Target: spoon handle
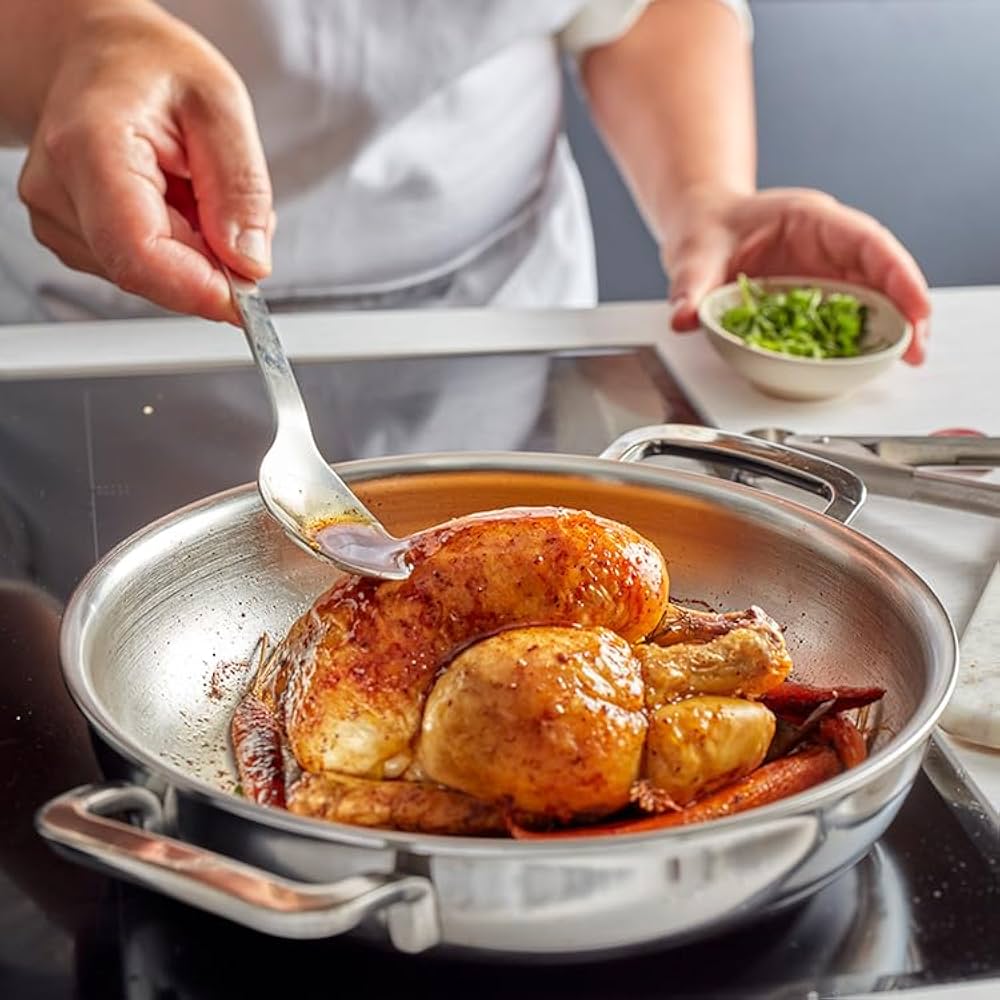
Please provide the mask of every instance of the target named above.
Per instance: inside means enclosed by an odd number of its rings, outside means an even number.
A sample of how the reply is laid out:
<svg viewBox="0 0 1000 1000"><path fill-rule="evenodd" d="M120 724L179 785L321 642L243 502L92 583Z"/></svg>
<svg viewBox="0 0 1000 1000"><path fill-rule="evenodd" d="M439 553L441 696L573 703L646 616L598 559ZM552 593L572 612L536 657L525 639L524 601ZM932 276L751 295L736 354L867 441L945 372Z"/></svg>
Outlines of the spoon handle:
<svg viewBox="0 0 1000 1000"><path fill-rule="evenodd" d="M240 315L245 336L264 381L273 412L276 434L292 426L300 433L313 437L306 408L293 372L271 318L269 310L257 284L236 275L227 267L220 265L229 283L233 301Z"/></svg>

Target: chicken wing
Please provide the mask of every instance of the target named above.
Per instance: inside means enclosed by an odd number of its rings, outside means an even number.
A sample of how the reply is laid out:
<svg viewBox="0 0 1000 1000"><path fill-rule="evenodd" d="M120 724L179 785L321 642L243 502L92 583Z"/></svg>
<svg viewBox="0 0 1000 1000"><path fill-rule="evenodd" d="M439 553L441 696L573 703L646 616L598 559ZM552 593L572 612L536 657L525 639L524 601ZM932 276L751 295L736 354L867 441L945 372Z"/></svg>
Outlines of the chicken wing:
<svg viewBox="0 0 1000 1000"><path fill-rule="evenodd" d="M666 703L697 695L725 695L756 698L778 686L793 668L780 627L759 608L725 614L700 612L671 605L667 615L648 642L636 646L635 653L642 665L647 707L653 710Z"/></svg>

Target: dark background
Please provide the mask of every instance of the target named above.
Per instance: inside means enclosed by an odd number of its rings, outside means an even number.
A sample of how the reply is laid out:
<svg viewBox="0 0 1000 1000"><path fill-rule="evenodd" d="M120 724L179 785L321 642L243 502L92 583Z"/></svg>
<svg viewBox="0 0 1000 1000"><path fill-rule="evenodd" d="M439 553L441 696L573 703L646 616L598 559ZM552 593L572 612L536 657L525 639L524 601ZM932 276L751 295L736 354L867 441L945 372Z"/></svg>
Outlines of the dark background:
<svg viewBox="0 0 1000 1000"><path fill-rule="evenodd" d="M807 186L820 188L878 217L912 250L932 285L1000 284L1000 57L1000 0L751 0L755 24L754 52L758 97L759 181L762 186ZM658 298L666 289L656 250L590 123L574 86L567 86L567 126L587 187L596 230L601 299L606 300Z"/></svg>

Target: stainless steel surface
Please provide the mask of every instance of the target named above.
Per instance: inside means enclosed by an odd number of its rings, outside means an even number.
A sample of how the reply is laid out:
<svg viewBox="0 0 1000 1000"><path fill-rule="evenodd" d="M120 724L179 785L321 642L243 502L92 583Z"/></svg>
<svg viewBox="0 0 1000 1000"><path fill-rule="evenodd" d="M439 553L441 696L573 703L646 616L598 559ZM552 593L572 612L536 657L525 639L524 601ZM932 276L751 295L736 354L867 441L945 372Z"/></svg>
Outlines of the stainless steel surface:
<svg viewBox="0 0 1000 1000"><path fill-rule="evenodd" d="M851 471L827 459L797 454L786 447L713 428L681 425L660 425L640 428L622 435L603 452L600 457L628 461L639 461L651 455L663 454L686 455L725 461L745 473L760 472L826 498L829 502L823 513L845 524L849 524L864 502L866 492L864 483Z"/></svg>
<svg viewBox="0 0 1000 1000"><path fill-rule="evenodd" d="M171 834L287 877L323 883L357 875L420 874L431 882L440 922L441 949L497 956L592 957L713 934L809 896L861 857L889 824L914 780L930 732L955 683L956 641L946 613L924 583L887 551L833 519L737 484L647 465L563 455L453 453L350 462L339 471L399 534L474 509L499 496L505 504L561 502L627 521L659 544L669 558L674 595L730 608L759 603L782 620L800 674L818 683L877 683L888 688L872 756L865 764L814 789L744 815L684 829L572 842L535 842L424 836L331 824L257 806L237 795L228 741L229 716L248 678L246 664L262 630L278 637L332 578L328 568L291 548L248 487L228 492L179 511L133 536L102 560L76 591L62 623L62 657L69 690L103 740L130 763L133 779L161 793ZM616 443L622 453L657 449L644 433ZM378 916L359 925L356 933L385 938Z"/></svg>
<svg viewBox="0 0 1000 1000"><path fill-rule="evenodd" d="M247 927L277 936L303 939L335 936L352 928L374 912L385 909L388 935L394 946L402 952L419 952L438 943L439 935L433 895L429 881L421 876L388 874L348 876L330 885L292 881L155 832L163 822L161 801L148 789L130 785L84 786L50 801L37 817L38 830L46 839L71 853L82 855L91 863L171 897L183 900ZM110 817L125 812L143 815L142 828Z"/></svg>
<svg viewBox="0 0 1000 1000"><path fill-rule="evenodd" d="M953 466L992 467L1000 465L1000 438L984 436L965 435L917 436L866 436L794 435L789 444L794 447L799 442L811 441L818 444L834 444L848 443L860 445L886 461L913 466Z"/></svg>
<svg viewBox="0 0 1000 1000"><path fill-rule="evenodd" d="M751 430L749 435L842 464L860 476L872 493L994 516L1000 515L1000 485L923 467L933 465L954 465L965 473L975 466L1000 465L1000 449L995 438L910 438L848 437L821 435L800 435L777 427Z"/></svg>
<svg viewBox="0 0 1000 1000"><path fill-rule="evenodd" d="M273 411L276 435L259 468L258 487L264 504L297 544L311 553L322 555L344 571L386 579L405 579L409 574L405 542L392 536L323 458L317 447L302 396L259 287L220 264L229 282L232 298L241 319L245 335L263 379Z"/></svg>

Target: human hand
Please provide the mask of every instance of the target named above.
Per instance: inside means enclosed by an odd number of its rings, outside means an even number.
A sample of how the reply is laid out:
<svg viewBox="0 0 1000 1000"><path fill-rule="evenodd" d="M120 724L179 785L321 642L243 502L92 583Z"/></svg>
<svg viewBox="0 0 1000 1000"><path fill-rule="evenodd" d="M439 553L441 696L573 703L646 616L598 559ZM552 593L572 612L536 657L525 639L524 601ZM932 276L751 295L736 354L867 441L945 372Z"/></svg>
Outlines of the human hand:
<svg viewBox="0 0 1000 1000"><path fill-rule="evenodd" d="M820 192L802 189L773 189L747 195L720 195L717 191L691 194L675 213L660 252L671 283L672 325L678 332L698 328L698 303L713 288L732 280L741 272L752 276L793 275L844 280L873 288L889 297L913 325L915 334L903 359L914 365L923 362L929 326L930 303L926 281L912 256L890 232L871 217Z"/></svg>
<svg viewBox="0 0 1000 1000"><path fill-rule="evenodd" d="M138 4L85 18L66 45L46 95L18 187L36 238L70 268L98 275L165 308L217 320L235 320L227 283L214 257L250 278L262 278L270 272L270 243L274 225L270 181L248 93L233 68L203 38L153 4Z"/></svg>

